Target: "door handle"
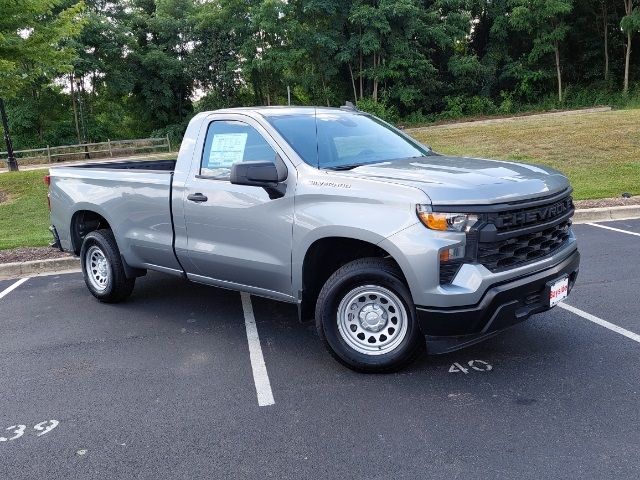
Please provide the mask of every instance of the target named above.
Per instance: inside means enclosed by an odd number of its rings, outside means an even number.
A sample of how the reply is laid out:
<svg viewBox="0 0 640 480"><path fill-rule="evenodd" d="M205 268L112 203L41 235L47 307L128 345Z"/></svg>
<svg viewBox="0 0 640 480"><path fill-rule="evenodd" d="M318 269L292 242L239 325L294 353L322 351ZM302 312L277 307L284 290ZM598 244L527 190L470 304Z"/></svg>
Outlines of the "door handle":
<svg viewBox="0 0 640 480"><path fill-rule="evenodd" d="M194 194L190 194L187 196L187 200L194 202L206 202L209 198L201 193L196 193Z"/></svg>

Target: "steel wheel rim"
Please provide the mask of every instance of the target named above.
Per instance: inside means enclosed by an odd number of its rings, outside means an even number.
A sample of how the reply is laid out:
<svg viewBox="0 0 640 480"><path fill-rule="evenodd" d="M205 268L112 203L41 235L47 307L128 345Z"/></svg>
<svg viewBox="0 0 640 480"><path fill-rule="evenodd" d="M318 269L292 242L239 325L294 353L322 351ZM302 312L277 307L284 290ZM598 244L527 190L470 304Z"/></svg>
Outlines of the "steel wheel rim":
<svg viewBox="0 0 640 480"><path fill-rule="evenodd" d="M398 296L387 288L375 285L365 285L353 289L344 296L338 307L337 314L338 329L341 336L348 346L360 353L368 355L381 355L389 353L396 349L406 337L408 325L408 318L405 306Z"/></svg>
<svg viewBox="0 0 640 480"><path fill-rule="evenodd" d="M105 255L100 248L94 245L89 248L85 257L85 265L88 278L94 289L100 292L104 291L108 285L111 272L110 267Z"/></svg>

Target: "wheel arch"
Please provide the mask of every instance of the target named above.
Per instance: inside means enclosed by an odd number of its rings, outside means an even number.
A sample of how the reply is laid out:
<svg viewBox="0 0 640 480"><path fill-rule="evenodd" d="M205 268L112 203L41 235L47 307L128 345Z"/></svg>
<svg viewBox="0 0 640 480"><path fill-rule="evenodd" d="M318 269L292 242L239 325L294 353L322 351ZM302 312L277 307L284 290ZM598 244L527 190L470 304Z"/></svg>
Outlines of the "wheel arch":
<svg viewBox="0 0 640 480"><path fill-rule="evenodd" d="M87 234L93 231L101 229L108 229L113 231L112 225L103 213L98 209L88 206L85 208L79 208L72 215L70 223L70 232L71 248L74 253L78 255L82 246L82 243Z"/></svg>
<svg viewBox="0 0 640 480"><path fill-rule="evenodd" d="M407 280L399 263L390 252L378 245L382 239L372 238L370 234L365 237L357 235L343 236L330 235L317 238L310 242L299 259L299 263L297 285L300 320L313 319L318 295L323 285L334 272L344 265L354 260L370 257L386 258L393 262L402 275L402 281L407 285Z"/></svg>

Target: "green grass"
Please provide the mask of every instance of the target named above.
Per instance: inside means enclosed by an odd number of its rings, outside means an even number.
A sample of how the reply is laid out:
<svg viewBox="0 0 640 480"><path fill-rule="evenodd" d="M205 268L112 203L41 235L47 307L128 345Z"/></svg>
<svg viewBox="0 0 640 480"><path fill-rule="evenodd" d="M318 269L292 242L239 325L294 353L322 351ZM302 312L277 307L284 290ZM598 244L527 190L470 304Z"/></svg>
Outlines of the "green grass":
<svg viewBox="0 0 640 480"><path fill-rule="evenodd" d="M40 246L47 245L52 237L48 230L49 222L49 214L47 206L47 189L42 177L47 173L46 169L24 172L0 173L0 191L9 195L9 201L0 203L0 249L29 246Z"/></svg>
<svg viewBox="0 0 640 480"><path fill-rule="evenodd" d="M625 191L635 195L640 194L640 109L551 117L525 117L512 119L499 123L482 123L467 125L450 125L429 127L407 130L418 140L433 147L435 151L447 154L513 160L521 162L551 166L567 174L574 188L574 198L579 199L618 197Z"/></svg>

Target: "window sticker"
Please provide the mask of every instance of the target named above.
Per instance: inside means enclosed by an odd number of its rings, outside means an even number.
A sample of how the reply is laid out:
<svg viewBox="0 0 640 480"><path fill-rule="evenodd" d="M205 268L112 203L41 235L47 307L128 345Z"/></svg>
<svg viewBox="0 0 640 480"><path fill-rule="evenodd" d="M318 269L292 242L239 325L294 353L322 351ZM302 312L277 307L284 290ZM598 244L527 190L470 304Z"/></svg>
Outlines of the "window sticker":
<svg viewBox="0 0 640 480"><path fill-rule="evenodd" d="M235 133L215 134L211 146L207 167L210 169L229 168L234 164L243 160L248 133L244 133Z"/></svg>

